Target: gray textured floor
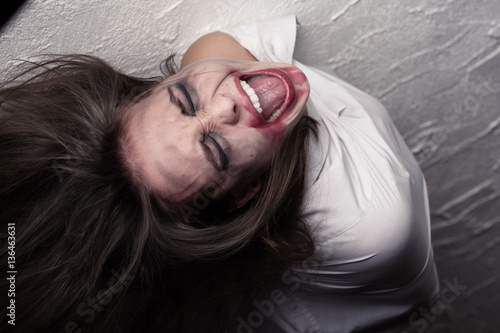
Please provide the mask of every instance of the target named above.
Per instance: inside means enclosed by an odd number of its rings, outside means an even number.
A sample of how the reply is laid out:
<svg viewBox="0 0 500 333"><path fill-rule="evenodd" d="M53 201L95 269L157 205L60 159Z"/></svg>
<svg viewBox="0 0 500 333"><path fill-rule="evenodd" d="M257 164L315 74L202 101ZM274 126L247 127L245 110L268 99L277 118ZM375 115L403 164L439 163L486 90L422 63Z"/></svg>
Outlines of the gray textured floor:
<svg viewBox="0 0 500 333"><path fill-rule="evenodd" d="M307 36L297 56L304 61L313 60L326 63L345 79L379 98L389 110L398 128L420 163L427 180L432 218L433 243L440 279L466 286L465 290L449 304L450 315L430 316L427 322L430 326L413 325L421 331L479 333L500 332L500 205L500 1L472 1L459 1L393 2L392 6L373 1L352 1L335 20L338 24L333 35L323 36L324 40L316 44L311 41L318 31L317 25L333 23L329 20L312 23L304 19L299 36ZM325 45L325 53L311 56L307 49L320 48Z"/></svg>

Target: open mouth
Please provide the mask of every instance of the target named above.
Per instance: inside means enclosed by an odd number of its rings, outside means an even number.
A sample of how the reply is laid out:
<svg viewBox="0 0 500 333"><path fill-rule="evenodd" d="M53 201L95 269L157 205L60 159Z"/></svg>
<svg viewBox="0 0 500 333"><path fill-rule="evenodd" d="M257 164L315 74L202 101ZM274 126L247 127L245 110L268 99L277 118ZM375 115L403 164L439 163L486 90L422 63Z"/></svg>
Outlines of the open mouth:
<svg viewBox="0 0 500 333"><path fill-rule="evenodd" d="M283 74L279 75L267 74L246 75L240 76L239 81L243 90L248 96L254 108L261 116L265 121L269 122L278 117L287 109L294 97L293 85L289 81Z"/></svg>

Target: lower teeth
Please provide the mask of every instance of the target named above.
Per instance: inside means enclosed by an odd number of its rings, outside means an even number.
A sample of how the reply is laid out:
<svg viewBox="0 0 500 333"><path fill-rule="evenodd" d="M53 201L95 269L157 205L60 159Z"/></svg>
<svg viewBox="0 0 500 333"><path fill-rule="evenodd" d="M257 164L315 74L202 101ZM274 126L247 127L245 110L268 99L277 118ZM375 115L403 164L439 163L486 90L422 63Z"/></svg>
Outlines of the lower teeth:
<svg viewBox="0 0 500 333"><path fill-rule="evenodd" d="M283 105L281 106L271 114L271 116L265 121L269 122L270 121L277 116L280 112L283 106Z"/></svg>

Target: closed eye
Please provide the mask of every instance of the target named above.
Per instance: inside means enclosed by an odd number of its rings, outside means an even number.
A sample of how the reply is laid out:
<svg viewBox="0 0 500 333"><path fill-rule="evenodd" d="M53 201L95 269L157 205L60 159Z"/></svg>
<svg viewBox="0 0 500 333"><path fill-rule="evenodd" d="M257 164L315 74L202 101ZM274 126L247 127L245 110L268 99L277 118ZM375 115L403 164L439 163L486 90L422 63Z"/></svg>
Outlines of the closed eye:
<svg viewBox="0 0 500 333"><path fill-rule="evenodd" d="M201 143L206 159L219 171L228 171L229 161L226 154L218 142L209 134L204 134L204 139ZM216 150L219 158L219 162L216 161L214 155L213 150L207 144L207 137L211 141L212 145Z"/></svg>
<svg viewBox="0 0 500 333"><path fill-rule="evenodd" d="M169 93L170 98L170 102L178 107L183 115L195 116L196 111L193 103L191 97L186 88L183 84L178 84L174 86L176 87L175 92L172 86L168 86L167 89ZM179 95L179 91L181 92Z"/></svg>
<svg viewBox="0 0 500 333"><path fill-rule="evenodd" d="M191 115L195 115L196 111L192 100L191 97L184 84L180 83L179 82L176 86L182 93L186 99L187 101L187 105Z"/></svg>
<svg viewBox="0 0 500 333"><path fill-rule="evenodd" d="M217 141L210 134L207 134L207 137L212 141L218 152L219 157L222 171L227 171L228 167L228 159L226 154L222 148Z"/></svg>

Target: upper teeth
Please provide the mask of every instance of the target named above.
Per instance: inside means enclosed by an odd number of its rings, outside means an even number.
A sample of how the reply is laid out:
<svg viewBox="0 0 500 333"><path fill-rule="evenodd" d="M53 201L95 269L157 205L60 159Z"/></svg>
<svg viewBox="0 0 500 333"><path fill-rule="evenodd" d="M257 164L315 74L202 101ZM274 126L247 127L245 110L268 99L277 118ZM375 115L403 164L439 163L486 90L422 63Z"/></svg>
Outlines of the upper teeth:
<svg viewBox="0 0 500 333"><path fill-rule="evenodd" d="M251 88L249 84L245 81L244 80L240 80L240 83L243 89L247 94L252 102L254 107L258 112L262 114L262 109L260 106L259 98L258 97L253 88Z"/></svg>

